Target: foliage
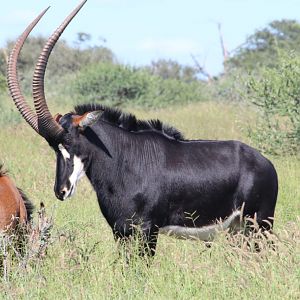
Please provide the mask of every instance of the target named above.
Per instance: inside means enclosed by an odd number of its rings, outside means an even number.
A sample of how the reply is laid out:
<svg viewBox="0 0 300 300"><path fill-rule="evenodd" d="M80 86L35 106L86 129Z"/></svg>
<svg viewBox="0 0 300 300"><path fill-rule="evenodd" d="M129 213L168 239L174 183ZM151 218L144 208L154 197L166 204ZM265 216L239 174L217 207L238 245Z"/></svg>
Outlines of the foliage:
<svg viewBox="0 0 300 300"><path fill-rule="evenodd" d="M114 64L100 64L90 65L78 73L76 78L73 83L74 91L75 95L81 95L81 100L88 101L99 101L116 105L127 103L136 104L146 106L153 106L157 107L172 104L204 100L206 95L203 92L203 83L195 81L190 83L186 83L180 80L174 79L164 79L158 76L151 75L146 71L142 69L137 69L126 66Z"/></svg>
<svg viewBox="0 0 300 300"><path fill-rule="evenodd" d="M87 37L82 33L78 33L78 41L75 46L71 46L63 40L58 41L50 57L47 67L46 75L54 81L60 81L63 75L75 72L89 64L101 62L111 62L115 61L115 57L111 50L102 46L91 46L85 45L85 47L81 47L81 44L87 41ZM35 37L28 37L28 38L21 52L18 62L18 69L23 89L26 93L31 93L31 88L32 74L37 60L42 49L47 40L47 39L41 36ZM7 56L16 41L8 41L6 47L4 47L0 53L0 74L6 76L6 62Z"/></svg>
<svg viewBox="0 0 300 300"><path fill-rule="evenodd" d="M257 31L247 39L245 43L235 51L233 55L228 61L226 66L228 71L225 75L218 78L218 83L215 90L220 91L219 96L222 99L230 99L245 100L255 104L261 116L257 122L257 126L248 130L249 135L260 149L266 153L278 154L289 153L294 153L299 151L300 143L300 92L299 88L300 78L300 25L297 21L291 20L272 21L267 27ZM237 80L233 79L238 74ZM250 78L247 72L250 71Z"/></svg>
<svg viewBox="0 0 300 300"><path fill-rule="evenodd" d="M174 79L181 80L185 82L189 82L197 80L197 72L196 68L189 66L184 66L173 60L160 59L156 61L152 61L150 66L145 67L146 70L152 75L158 76L164 79Z"/></svg>
<svg viewBox="0 0 300 300"><path fill-rule="evenodd" d="M78 46L74 47L70 46L63 40L59 40L56 45L50 57L47 69L47 73L52 76L60 76L65 73L77 71L84 66L97 62L112 62L115 58L111 50L102 46L85 47L83 48ZM28 38L22 50L18 64L18 68L22 74L33 68L40 53L47 39L41 36L36 37L28 37ZM6 52L9 52L16 41L8 41L6 47ZM2 64L0 67L3 74L6 72L6 66ZM82 39L85 41L84 33L80 33L78 39Z"/></svg>
<svg viewBox="0 0 300 300"><path fill-rule="evenodd" d="M283 153L291 153L299 151L300 147L300 57L293 55L283 55L281 58L277 68L263 68L261 78L253 77L248 81L248 96L255 105L260 108L262 115L262 119L256 128L249 131L250 135L263 150L268 153L278 154Z"/></svg>
<svg viewBox="0 0 300 300"><path fill-rule="evenodd" d="M212 99L216 101L229 102L233 102L242 104L245 99L242 94L245 89L244 81L247 80L248 76L243 70L232 70L231 72L221 75L210 82L207 88L211 89Z"/></svg>
<svg viewBox="0 0 300 300"><path fill-rule="evenodd" d="M75 94L78 94L89 100L106 101L114 103L124 102L130 100L138 99L142 94L146 92L149 84L147 80L147 74L135 70L127 66L108 64L97 64L95 65L90 65L78 73L73 85L74 85Z"/></svg>
<svg viewBox="0 0 300 300"><path fill-rule="evenodd" d="M1 99L0 102L0 125L12 126L18 124L23 119L17 109L14 105L12 100L4 93L0 94Z"/></svg>
<svg viewBox="0 0 300 300"><path fill-rule="evenodd" d="M209 93L205 89L205 85L201 82L197 81L197 82L186 83L180 80L172 79L164 80L159 77L153 77L147 94L144 94L136 103L144 107L163 107L175 105L183 105L189 103L203 101L207 101L209 98Z"/></svg>
<svg viewBox="0 0 300 300"><path fill-rule="evenodd" d="M6 92L6 86L7 86L6 82L6 78L0 73L0 94L2 94L5 90Z"/></svg>
<svg viewBox="0 0 300 300"><path fill-rule="evenodd" d="M278 51L283 50L289 51L292 50L300 54L300 24L294 20L282 20L280 21L273 21L266 27L257 31L248 37L245 43L235 50L232 56L227 62L226 68L230 70L235 69L254 70L263 66L273 67L276 66L278 58L280 54Z"/></svg>

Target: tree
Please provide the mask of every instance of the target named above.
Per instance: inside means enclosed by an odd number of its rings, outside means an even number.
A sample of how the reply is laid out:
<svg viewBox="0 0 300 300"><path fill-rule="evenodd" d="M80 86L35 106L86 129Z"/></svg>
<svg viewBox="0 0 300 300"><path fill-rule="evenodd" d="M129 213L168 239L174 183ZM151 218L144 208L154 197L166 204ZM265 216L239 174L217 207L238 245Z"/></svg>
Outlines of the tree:
<svg viewBox="0 0 300 300"><path fill-rule="evenodd" d="M292 50L300 54L300 24L294 20L282 20L280 21L274 21L268 24L268 26L260 30L257 30L253 35L249 36L244 44L239 47L233 52L231 57L227 62L227 67L229 70L236 69L241 69L254 70L259 67L264 66L275 67L277 64L279 52L283 50Z"/></svg>
<svg viewBox="0 0 300 300"><path fill-rule="evenodd" d="M262 118L258 120L255 129L250 130L249 133L252 138L264 152L273 154L292 153L297 153L300 148L300 92L299 88L300 84L300 57L293 55L285 55L279 57L278 68L262 68L260 76L250 77L248 84L247 98L260 109Z"/></svg>
<svg viewBox="0 0 300 300"><path fill-rule="evenodd" d="M196 74L197 76L197 72L196 68L189 66L184 66L173 60L170 60L160 59L156 61L152 61L150 66L145 68L151 73L149 74L153 75L158 76L164 79L174 79L181 80L185 82L189 82L194 81L197 79Z"/></svg>
<svg viewBox="0 0 300 300"><path fill-rule="evenodd" d="M77 35L77 39L79 43L84 43L91 40L91 35L84 32L78 32Z"/></svg>
<svg viewBox="0 0 300 300"><path fill-rule="evenodd" d="M102 46L78 47L80 46L72 47L63 40L59 40L53 50L48 63L46 75L48 78L47 83L50 85L61 81L61 77L68 74L71 74L90 64L93 64L101 62L107 62L112 63L116 61L115 56L111 50L106 47ZM31 84L33 71L38 57L47 39L41 36L36 37L29 37L24 46L18 61L18 69L23 90L26 94L31 91ZM9 53L16 41L8 41L6 47L0 50L0 73L2 76L6 76L6 54ZM78 36L82 43L86 42L91 37L88 35L83 33L79 33Z"/></svg>
<svg viewBox="0 0 300 300"><path fill-rule="evenodd" d="M111 62L115 61L115 56L111 50L102 46L96 46L83 48L79 47L73 47L69 45L63 40L59 40L56 45L50 58L46 73L52 76L60 76L66 73L76 71L89 64L100 62ZM21 74L29 73L35 65L37 59L47 39L41 36L36 37L29 37L26 42L22 50L18 63L18 68ZM0 71L4 76L6 72L6 62L3 53L9 52L12 48L15 42L16 41L8 41L6 47L2 51L2 55L0 55ZM83 33L78 33L78 38L81 42L85 42L90 39L90 35Z"/></svg>

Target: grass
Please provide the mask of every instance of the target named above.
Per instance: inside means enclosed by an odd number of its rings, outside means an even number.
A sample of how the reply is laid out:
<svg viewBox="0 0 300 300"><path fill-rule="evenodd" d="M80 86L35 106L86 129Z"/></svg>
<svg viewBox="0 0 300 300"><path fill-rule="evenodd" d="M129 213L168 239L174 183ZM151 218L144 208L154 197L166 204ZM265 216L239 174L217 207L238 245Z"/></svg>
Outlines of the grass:
<svg viewBox="0 0 300 300"><path fill-rule="evenodd" d="M266 249L258 254L235 246L229 246L234 242L221 233L211 248L206 248L201 241L185 241L163 236L159 237L157 254L149 269L143 261L136 258L126 267L123 260L117 260L118 252L109 227L100 212L95 194L86 179L81 182L74 198L62 203L55 198L53 191L55 171L55 155L44 140L35 134L30 127L22 123L2 128L0 135L0 157L19 186L23 188L36 205L43 201L48 212L54 219L51 241L46 258L34 261L28 265L26 269L21 269L16 262L11 265L8 281L0 283L0 297L10 299L197 299L300 299L300 164L299 157L271 157L278 172L280 186L275 218L275 230L280 240L276 242L278 248L276 252ZM251 143L243 134L243 124L255 119L255 115L242 107L212 103L198 103L176 108L152 111L133 110L137 115L144 118L159 118L181 129L187 138L238 139Z"/></svg>

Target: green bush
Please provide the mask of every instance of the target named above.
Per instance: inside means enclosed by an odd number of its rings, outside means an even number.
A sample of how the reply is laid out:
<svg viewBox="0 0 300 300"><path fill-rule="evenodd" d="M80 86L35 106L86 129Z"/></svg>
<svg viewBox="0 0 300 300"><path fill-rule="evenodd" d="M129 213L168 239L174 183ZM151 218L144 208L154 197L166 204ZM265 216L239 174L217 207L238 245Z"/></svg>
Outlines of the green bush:
<svg viewBox="0 0 300 300"><path fill-rule="evenodd" d="M213 101L226 102L234 102L239 103L244 102L245 98L244 96L245 84L245 80L249 79L249 74L244 71L240 70L236 70L223 74L218 77L214 78L210 85L211 92Z"/></svg>
<svg viewBox="0 0 300 300"><path fill-rule="evenodd" d="M262 68L260 77L252 77L248 83L248 93L251 100L261 111L261 117L255 130L249 130L249 134L264 151L272 154L293 153L299 151L300 143L300 57L292 54L282 54L277 67L275 68Z"/></svg>
<svg viewBox="0 0 300 300"><path fill-rule="evenodd" d="M13 102L7 94L7 86L6 79L0 72L0 125L3 126L9 124L9 125L14 124L16 124L20 122L22 118L21 117L15 108Z"/></svg>
<svg viewBox="0 0 300 300"><path fill-rule="evenodd" d="M149 83L146 77L147 77L146 73L137 72L129 67L120 65L110 64L104 64L91 65L79 72L78 75L73 83L75 94L78 94L88 101L98 101L98 100L111 103L124 102L138 98L147 91Z"/></svg>
<svg viewBox="0 0 300 300"><path fill-rule="evenodd" d="M0 94L1 94L5 91L6 91L7 84L6 83L6 79L0 72Z"/></svg>
<svg viewBox="0 0 300 300"><path fill-rule="evenodd" d="M114 62L116 59L112 51L106 47L100 46L81 47L80 44L74 45L70 45L63 40L59 40L54 48L47 65L46 78L46 85L49 79L54 83L59 83L62 77L76 72L87 65L102 62ZM18 60L18 73L21 81L22 91L26 94L31 94L32 77L36 62L43 47L47 40L45 37L39 36L37 37L28 37ZM6 77L6 60L15 42L15 40L7 42L4 48L0 48L0 74Z"/></svg>
<svg viewBox="0 0 300 300"><path fill-rule="evenodd" d="M204 83L197 81L188 83L175 79L164 79L158 76L152 75L144 69L137 69L127 66L112 64L101 63L96 65L91 65L78 72L78 74L72 84L72 89L75 96L80 95L79 101L100 102L112 105L121 104L127 104L127 103L149 107L163 107L170 104L183 103L205 100L207 99L204 89Z"/></svg>
<svg viewBox="0 0 300 300"><path fill-rule="evenodd" d="M19 123L23 120L17 109L14 105L12 100L8 96L3 93L1 94L0 95L1 99L0 100L0 125L3 126L9 125L14 125Z"/></svg>
<svg viewBox="0 0 300 300"><path fill-rule="evenodd" d="M153 76L150 77L151 81L151 85L148 90L148 92L142 95L136 102L138 104L145 107L165 107L169 105L173 105L189 103L199 101L203 101L208 100L208 96L205 92L204 84L197 81L189 83L186 83L180 80L174 79L167 79L165 80L159 77Z"/></svg>

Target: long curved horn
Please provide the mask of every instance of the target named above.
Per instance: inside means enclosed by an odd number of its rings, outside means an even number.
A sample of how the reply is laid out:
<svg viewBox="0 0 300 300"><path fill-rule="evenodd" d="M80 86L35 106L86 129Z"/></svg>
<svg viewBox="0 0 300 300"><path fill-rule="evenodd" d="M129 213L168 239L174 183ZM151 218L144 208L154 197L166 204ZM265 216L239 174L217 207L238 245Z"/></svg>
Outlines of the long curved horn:
<svg viewBox="0 0 300 300"><path fill-rule="evenodd" d="M23 117L32 128L39 134L38 126L38 122L36 114L32 110L26 101L21 91L20 85L18 80L17 65L17 61L21 50L23 46L26 39L32 30L49 8L48 8L41 12L32 23L28 25L26 29L17 41L12 50L8 61L7 72L7 81L10 93L13 100L18 109Z"/></svg>
<svg viewBox="0 0 300 300"><path fill-rule="evenodd" d="M48 40L43 49L40 55L35 68L32 85L34 103L36 110L38 118L38 123L40 134L48 140L49 139L59 140L60 136L64 133L64 129L55 121L50 112L46 100L44 90L44 81L45 73L49 57L51 53L53 48L61 35L65 29L86 2L88 0L84 0L77 6L58 28L54 32Z"/></svg>

